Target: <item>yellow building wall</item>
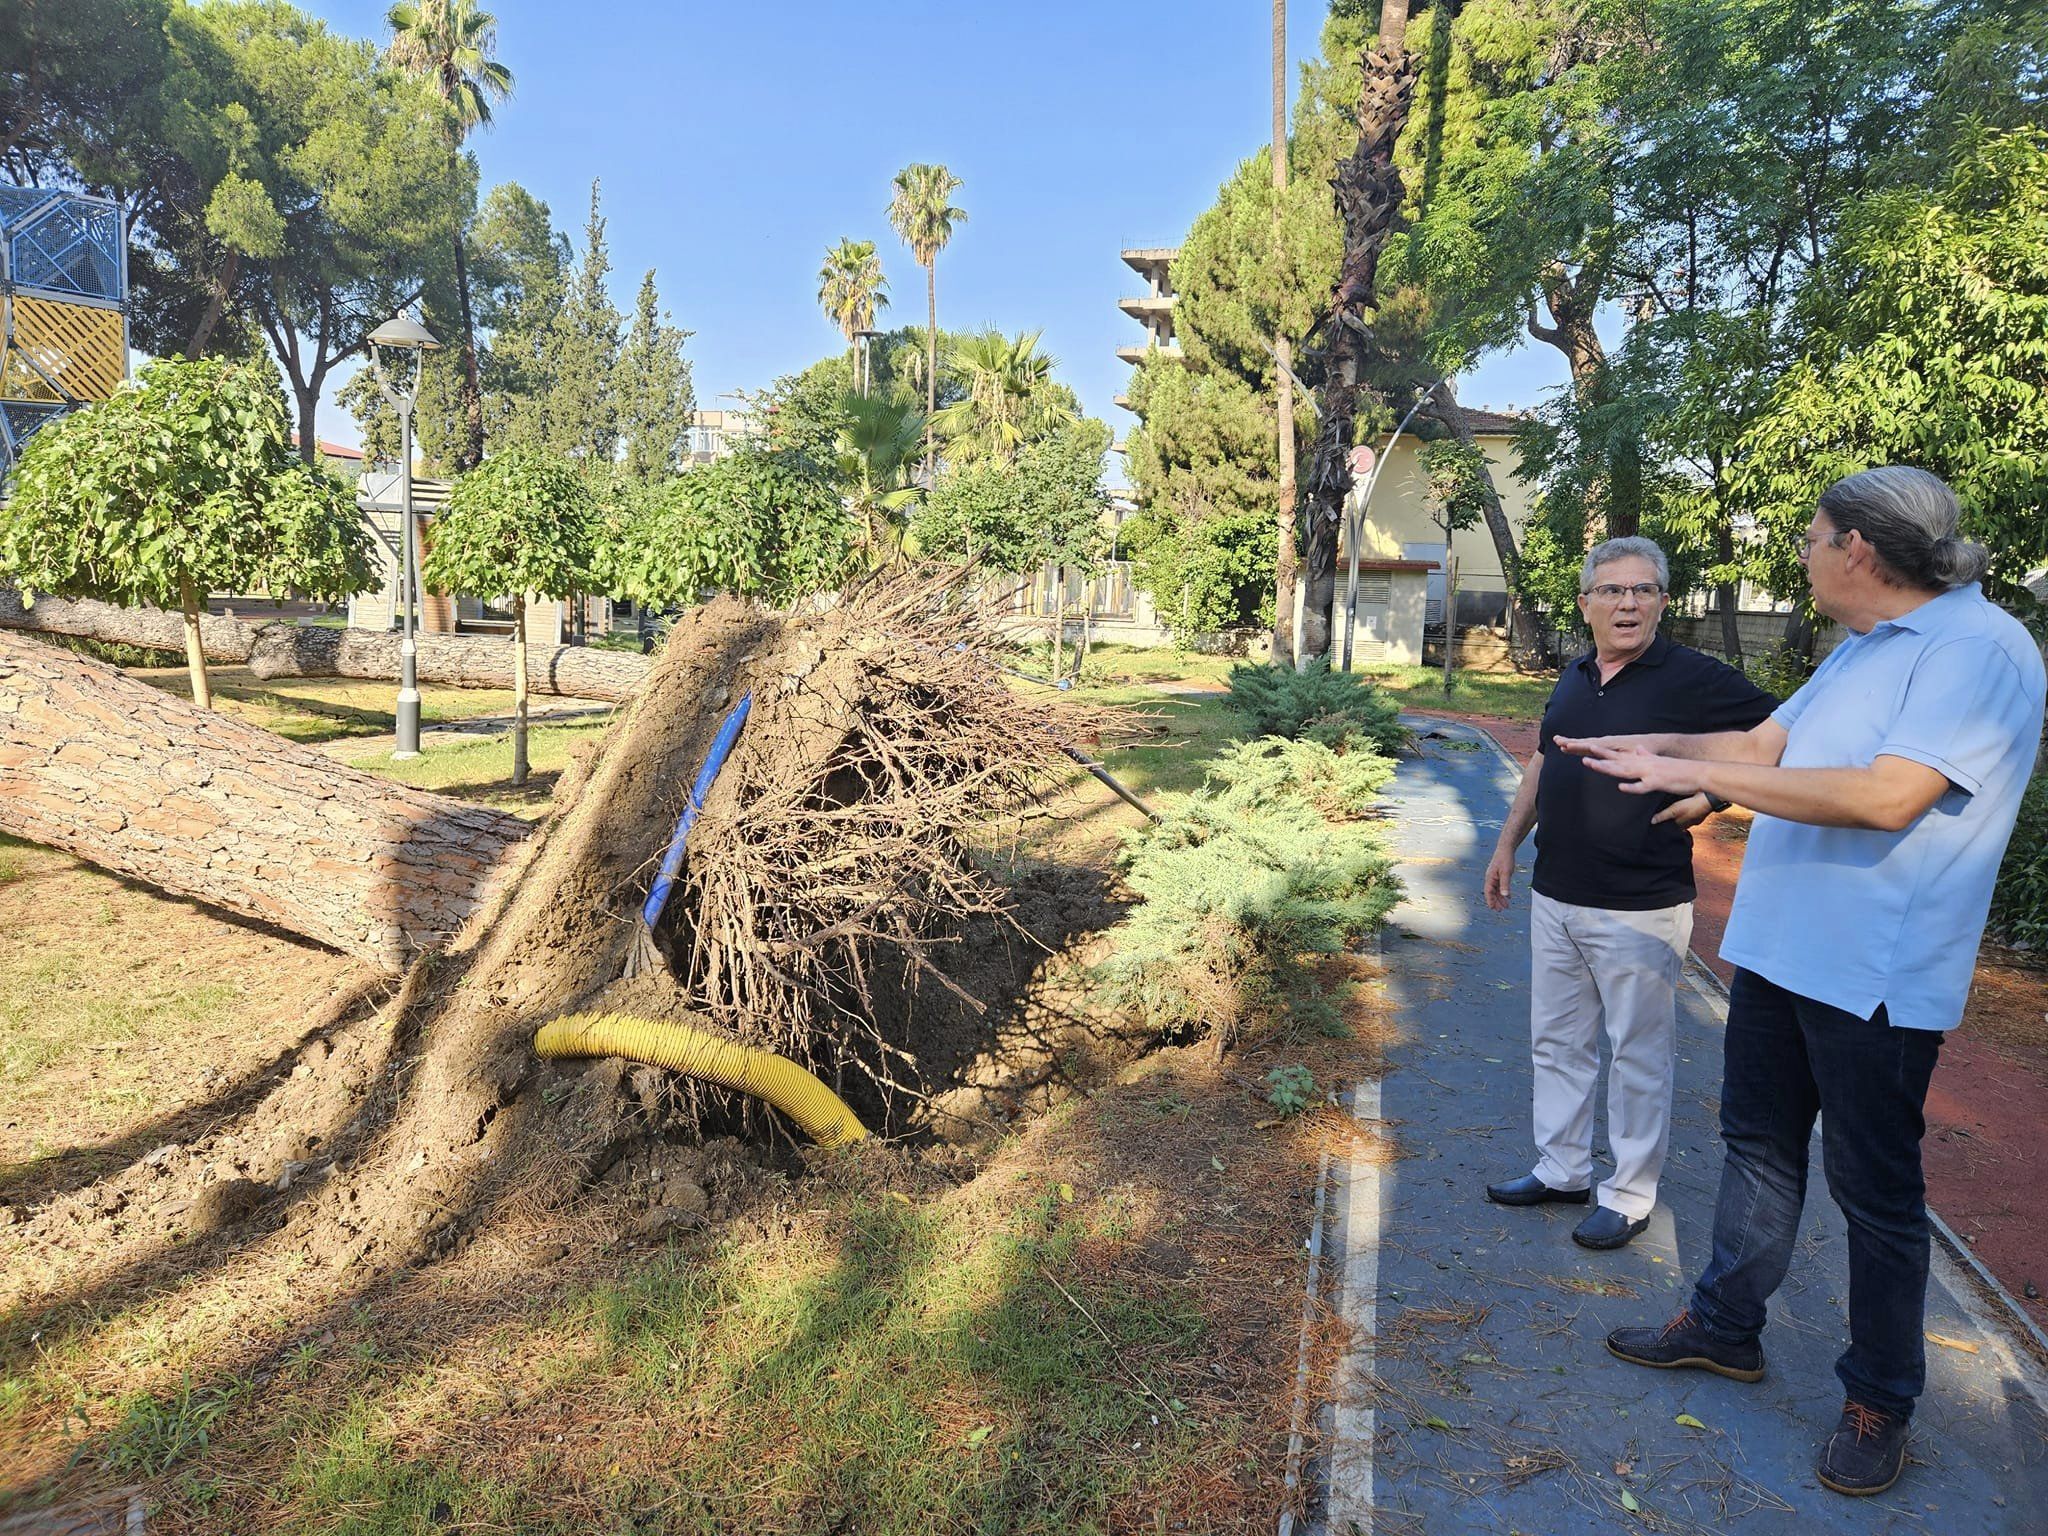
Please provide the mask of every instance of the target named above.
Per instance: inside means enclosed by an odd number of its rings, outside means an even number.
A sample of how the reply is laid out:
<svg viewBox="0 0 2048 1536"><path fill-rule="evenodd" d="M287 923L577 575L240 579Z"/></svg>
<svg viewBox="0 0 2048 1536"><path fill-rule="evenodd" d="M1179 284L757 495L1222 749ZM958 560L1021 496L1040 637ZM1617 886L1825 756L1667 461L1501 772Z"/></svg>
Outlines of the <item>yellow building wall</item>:
<svg viewBox="0 0 2048 1536"><path fill-rule="evenodd" d="M1442 546L1445 534L1433 521L1417 442L1405 437L1391 450L1366 509L1367 526L1361 549L1362 554L1398 559L1423 545ZM1476 439L1488 462L1504 511L1520 545L1532 502L1532 489L1517 476L1510 438L1490 435ZM1461 591L1506 591L1506 581L1490 535L1483 524L1457 534L1454 543Z"/></svg>

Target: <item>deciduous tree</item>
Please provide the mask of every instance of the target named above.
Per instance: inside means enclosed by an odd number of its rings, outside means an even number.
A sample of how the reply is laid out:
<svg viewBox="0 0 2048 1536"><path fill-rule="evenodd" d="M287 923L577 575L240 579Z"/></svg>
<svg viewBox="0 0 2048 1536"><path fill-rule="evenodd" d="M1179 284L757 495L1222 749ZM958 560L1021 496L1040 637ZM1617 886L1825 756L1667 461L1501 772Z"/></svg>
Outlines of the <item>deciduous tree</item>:
<svg viewBox="0 0 2048 1536"><path fill-rule="evenodd" d="M288 444L283 406L269 377L256 365L200 360L154 362L136 385L48 425L30 441L17 468L11 499L0 508L0 574L26 591L182 611L193 698L211 705L199 621L209 592L262 592L339 599L370 586L369 542L347 494L334 480L294 459Z"/></svg>
<svg viewBox="0 0 2048 1536"><path fill-rule="evenodd" d="M511 596L514 619L514 694L512 783L521 786L527 781L528 650L527 613L531 597L566 597L590 584L596 506L585 477L563 457L517 448L495 454L458 480L443 513L435 520L432 544L422 565L422 580L435 591Z"/></svg>

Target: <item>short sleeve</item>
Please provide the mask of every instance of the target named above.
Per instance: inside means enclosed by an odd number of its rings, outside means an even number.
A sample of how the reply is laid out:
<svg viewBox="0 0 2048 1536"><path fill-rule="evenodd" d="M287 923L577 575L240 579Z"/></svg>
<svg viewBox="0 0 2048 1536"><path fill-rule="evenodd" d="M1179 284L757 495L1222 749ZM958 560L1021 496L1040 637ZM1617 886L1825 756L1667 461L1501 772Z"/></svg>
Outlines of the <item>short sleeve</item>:
<svg viewBox="0 0 2048 1536"><path fill-rule="evenodd" d="M1759 687L1738 670L1716 659L1702 656L1706 664L1699 681L1695 703L1698 715L1697 732L1704 734L1749 730L1771 717L1778 703L1775 697Z"/></svg>
<svg viewBox="0 0 2048 1536"><path fill-rule="evenodd" d="M1987 639L1968 637L1932 649L1915 664L1898 711L1874 755L1904 758L1937 770L1961 791L1974 795L2014 748L2017 737L2034 719L2034 704L2019 669L2001 647Z"/></svg>

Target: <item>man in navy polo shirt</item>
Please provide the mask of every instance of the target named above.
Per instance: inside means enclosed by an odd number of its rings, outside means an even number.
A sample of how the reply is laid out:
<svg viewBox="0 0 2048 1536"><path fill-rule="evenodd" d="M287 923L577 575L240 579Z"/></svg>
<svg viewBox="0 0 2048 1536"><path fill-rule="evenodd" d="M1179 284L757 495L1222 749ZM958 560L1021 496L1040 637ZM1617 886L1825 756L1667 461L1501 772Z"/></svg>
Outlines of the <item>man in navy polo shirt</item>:
<svg viewBox="0 0 2048 1536"><path fill-rule="evenodd" d="M1789 1269L1806 1188L1809 1138L1819 1115L1828 1189L1848 1220L1850 1345L1835 1367L1847 1400L1816 1468L1824 1486L1852 1496L1883 1492L1901 1475L1912 1408L1925 1383L1924 1308L1930 1244L1920 1152L1925 1094L1945 1031L1961 1020L1996 876L2040 744L2045 684L2041 652L2021 625L1982 596L1986 551L1957 537L1957 500L1939 478L1895 465L1856 473L1826 490L1799 545L1815 607L1851 632L1808 682L1766 722L1747 733L1559 742L1629 790L1654 799L1705 791L1756 811L1722 955L1738 966L1727 1019L1721 1125L1726 1150L1709 1261L1686 1308L1665 1325L1611 1332L1608 1349L1633 1364L1699 1368L1748 1382L1762 1377L1766 1303Z"/></svg>
<svg viewBox="0 0 2048 1536"><path fill-rule="evenodd" d="M1540 1158L1529 1175L1487 1187L1488 1198L1503 1204L1586 1203L1593 1192L1592 1134L1601 1027L1609 1039L1608 1130L1616 1171L1599 1189L1596 1207L1572 1233L1581 1246L1608 1250L1629 1243L1649 1222L1668 1145L1675 1037L1675 1002L1691 934L1694 887L1690 826L1715 809L1703 795L1638 797L1555 747L1558 736L1745 730L1768 717L1776 701L1732 668L1657 633L1667 602L1668 566L1662 550L1645 538L1607 540L1590 551L1581 572L1579 605L1594 640L1592 651L1563 671L1546 708L1539 739L1485 875L1485 896L1494 911L1507 907L1516 850L1534 824L1537 840L1530 928L1534 1138Z"/></svg>

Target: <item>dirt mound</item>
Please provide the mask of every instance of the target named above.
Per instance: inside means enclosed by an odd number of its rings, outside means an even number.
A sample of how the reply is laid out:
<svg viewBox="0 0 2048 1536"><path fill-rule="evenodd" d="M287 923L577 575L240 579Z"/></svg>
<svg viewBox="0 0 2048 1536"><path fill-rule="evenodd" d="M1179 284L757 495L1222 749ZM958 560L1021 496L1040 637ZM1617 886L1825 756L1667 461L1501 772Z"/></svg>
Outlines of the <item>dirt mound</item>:
<svg viewBox="0 0 2048 1536"><path fill-rule="evenodd" d="M1010 868L988 853L987 825L1068 770L1059 748L1105 723L1057 701L1020 699L996 674L973 616L949 607L946 579L916 577L878 583L821 612L772 616L728 600L703 605L677 626L637 700L561 783L533 853L447 954L418 962L394 994L359 988L321 1021L266 1094L208 1134L158 1149L112 1178L22 1211L9 1243L50 1258L20 1273L13 1301L82 1290L56 1257L91 1231L96 1270L126 1286L259 1240L319 1287L446 1255L510 1212L605 1208L643 1234L716 1218L777 1156L774 1118L758 1104L646 1067L537 1060L531 1036L547 1018L591 1006L695 1023L797 1059L843 1090L874 1126L971 1137L1049 1101L1116 1049L1073 1005L1076 957L1119 910L1107 878L1093 871ZM641 902L684 799L726 712L745 694L752 712L692 834L687 870L653 939L666 966L623 981Z"/></svg>

